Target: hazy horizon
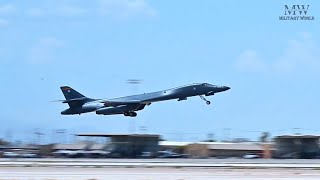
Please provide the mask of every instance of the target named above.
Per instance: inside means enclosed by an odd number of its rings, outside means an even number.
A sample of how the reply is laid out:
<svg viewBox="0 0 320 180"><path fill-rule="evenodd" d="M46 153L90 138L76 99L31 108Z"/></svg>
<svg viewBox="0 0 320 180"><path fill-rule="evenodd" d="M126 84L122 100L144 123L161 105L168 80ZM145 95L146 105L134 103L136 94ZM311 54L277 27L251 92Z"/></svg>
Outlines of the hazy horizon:
<svg viewBox="0 0 320 180"><path fill-rule="evenodd" d="M302 3L294 1L212 1L208 0L200 1L111 0L71 1L58 0L30 1L5 0L0 2L0 36L1 96L2 102L0 116L2 123L0 130L0 138L27 141L35 137L34 131L46 134L49 143L53 131L59 129L67 129L69 134L90 132L123 133L133 132L132 121L135 121L136 132L140 132L141 126L145 127L142 132L161 133L165 139L172 140L191 141L204 140L211 132L217 140L240 137L255 140L264 132L270 132L272 136L297 133L308 134L320 134L320 113L319 109L320 75L320 23L320 1L303 2L309 4L308 15L314 16L315 20L282 21L278 17L284 15L285 4ZM198 97L190 98L186 101L169 101L154 103L138 113L136 119L121 115L109 116L100 116L93 113L71 116L63 116L59 113L67 108L66 104L50 102L53 100L64 99L59 87L63 85L68 85L87 96L95 98L109 98L161 90L197 82L204 82L232 87L228 91L207 97L212 103L209 107ZM137 85L128 84L127 79L141 79L141 83Z"/></svg>

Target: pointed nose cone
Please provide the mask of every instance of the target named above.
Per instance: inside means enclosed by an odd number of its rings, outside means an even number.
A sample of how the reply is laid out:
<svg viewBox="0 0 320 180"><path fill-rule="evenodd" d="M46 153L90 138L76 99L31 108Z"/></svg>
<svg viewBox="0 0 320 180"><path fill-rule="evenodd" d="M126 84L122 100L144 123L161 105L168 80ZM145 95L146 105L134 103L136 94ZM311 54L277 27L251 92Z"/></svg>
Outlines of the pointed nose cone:
<svg viewBox="0 0 320 180"><path fill-rule="evenodd" d="M226 86L224 86L222 87L223 91L226 91L230 89L230 87Z"/></svg>

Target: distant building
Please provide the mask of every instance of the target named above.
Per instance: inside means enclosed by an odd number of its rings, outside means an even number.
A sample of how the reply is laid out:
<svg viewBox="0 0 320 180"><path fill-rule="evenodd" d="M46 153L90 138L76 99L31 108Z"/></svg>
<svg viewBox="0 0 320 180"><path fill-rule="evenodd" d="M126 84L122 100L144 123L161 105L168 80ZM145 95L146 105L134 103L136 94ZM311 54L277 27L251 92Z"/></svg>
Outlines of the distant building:
<svg viewBox="0 0 320 180"><path fill-rule="evenodd" d="M319 150L320 152L319 145L319 140L320 136L312 135L282 135L284 136L279 136L275 137L276 149L277 149L274 155L277 158L300 158L304 159L315 158L319 156Z"/></svg>
<svg viewBox="0 0 320 180"><path fill-rule="evenodd" d="M107 157L111 153L110 152L106 150L108 146L108 144L95 144L91 142L82 142L84 143L72 144L54 144L52 148L52 155L56 157L66 157L79 158L83 157L88 158L102 158Z"/></svg>
<svg viewBox="0 0 320 180"><path fill-rule="evenodd" d="M159 141L160 137L159 135L149 134L99 134L93 133L95 134L79 134L76 136L97 137L105 137L110 138L110 143L106 146L106 150L109 152L111 157L137 157L143 154L144 152L148 152L155 155L159 149Z"/></svg>
<svg viewBox="0 0 320 180"><path fill-rule="evenodd" d="M188 145L193 143L194 142L189 142L173 141L161 141L159 142L160 150L164 151L166 150L170 150L170 151L182 154L185 153L185 149Z"/></svg>
<svg viewBox="0 0 320 180"><path fill-rule="evenodd" d="M106 150L108 145L109 144L94 144L90 145L87 149L88 150L94 151L101 150Z"/></svg>
<svg viewBox="0 0 320 180"><path fill-rule="evenodd" d="M227 157L242 157L246 154L255 154L261 156L263 155L264 151L264 146L260 144L256 143L248 142L250 143L236 143L214 142L198 142L200 143L189 144L186 148L186 153L191 155L191 157L200 157L198 158L205 157L222 157L220 158Z"/></svg>
<svg viewBox="0 0 320 180"><path fill-rule="evenodd" d="M52 148L53 151L64 150L76 151L79 150L84 150L89 147L89 145L85 143L80 143L78 144L54 144Z"/></svg>

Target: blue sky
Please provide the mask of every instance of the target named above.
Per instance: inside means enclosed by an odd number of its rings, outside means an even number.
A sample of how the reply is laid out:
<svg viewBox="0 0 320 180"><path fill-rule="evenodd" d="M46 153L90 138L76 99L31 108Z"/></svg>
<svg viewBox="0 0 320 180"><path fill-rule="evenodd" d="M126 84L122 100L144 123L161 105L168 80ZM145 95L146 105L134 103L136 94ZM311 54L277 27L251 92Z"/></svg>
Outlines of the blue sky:
<svg viewBox="0 0 320 180"><path fill-rule="evenodd" d="M0 137L29 142L34 138L33 131L45 133L42 142L52 142L54 129L67 129L69 134L75 133L92 132L127 133L134 125L139 133L139 126L146 126L149 133L162 133L166 139L173 140L193 141L205 139L208 133L214 133L217 140L238 137L255 139L265 130L273 135L286 134L297 132L319 134L320 116L319 106L320 78L320 50L319 33L320 3L315 1L177 1L133 0L104 0L82 1L68 0L20 1L9 1L1 0L0 5L0 68L1 96L2 102L0 114ZM230 86L231 90L209 98L214 104L208 107L198 96L182 102L173 101L154 103L138 113L138 117L134 119L122 116L98 116L93 113L76 116L61 116L59 112L66 108L65 104L51 103L50 100L63 99L59 86L68 85L90 97L97 98L108 98L160 90L196 82L208 82L213 84ZM278 17L284 15L284 4L310 4L308 14L316 18L312 21L280 21ZM125 83L127 79L142 79L142 83L134 86Z"/></svg>

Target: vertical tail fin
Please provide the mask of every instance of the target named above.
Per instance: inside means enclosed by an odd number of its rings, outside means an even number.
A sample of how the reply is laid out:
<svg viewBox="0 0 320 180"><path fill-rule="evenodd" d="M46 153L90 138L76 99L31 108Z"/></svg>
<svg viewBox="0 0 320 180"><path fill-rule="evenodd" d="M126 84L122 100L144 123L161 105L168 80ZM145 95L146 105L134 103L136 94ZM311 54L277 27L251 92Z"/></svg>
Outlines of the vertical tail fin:
<svg viewBox="0 0 320 180"><path fill-rule="evenodd" d="M64 95L66 100L81 98L86 97L72 88L68 86L63 86L59 88L61 89L61 90Z"/></svg>
<svg viewBox="0 0 320 180"><path fill-rule="evenodd" d="M66 101L64 101L64 103L68 103L70 107L77 107L81 106L85 103L91 100L92 99L88 98L75 90L72 88L68 86L61 86L60 88L65 97Z"/></svg>

